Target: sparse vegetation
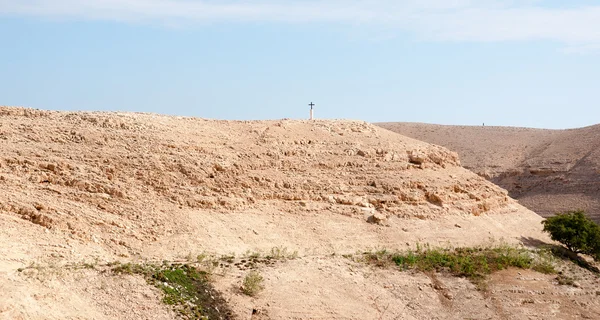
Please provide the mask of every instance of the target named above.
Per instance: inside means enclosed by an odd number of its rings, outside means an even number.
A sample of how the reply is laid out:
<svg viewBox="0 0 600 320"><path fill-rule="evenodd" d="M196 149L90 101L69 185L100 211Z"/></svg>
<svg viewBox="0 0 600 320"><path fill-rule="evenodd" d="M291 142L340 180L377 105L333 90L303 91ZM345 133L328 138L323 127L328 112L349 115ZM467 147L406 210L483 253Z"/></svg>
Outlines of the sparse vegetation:
<svg viewBox="0 0 600 320"><path fill-rule="evenodd" d="M543 230L549 233L552 239L565 245L567 249L576 254L582 253L590 255L596 261L600 260L600 226L586 216L584 211L578 210L564 213L560 213L553 217L548 218L542 222L544 226Z"/></svg>
<svg viewBox="0 0 600 320"><path fill-rule="evenodd" d="M226 302L219 292L215 290L209 280L209 274L189 264L164 264L160 265L127 263L125 264L119 264L112 268L112 272L123 274L136 274L144 276L149 283L162 290L164 295L163 302L174 307L177 312L183 317L187 319L231 319L233 314Z"/></svg>
<svg viewBox="0 0 600 320"><path fill-rule="evenodd" d="M574 252L569 250L563 246L553 245L549 247L549 251L553 256L557 258L565 261L569 261L580 267L596 274L596 275L600 275L600 271L592 262L587 260L583 257Z"/></svg>
<svg viewBox="0 0 600 320"><path fill-rule="evenodd" d="M260 273L256 270L252 270L245 276L242 284L241 289L243 293L249 296L255 296L264 289L263 282L264 279Z"/></svg>
<svg viewBox="0 0 600 320"><path fill-rule="evenodd" d="M233 263L235 259L235 254L230 254L228 255L222 255L220 259L228 263Z"/></svg>
<svg viewBox="0 0 600 320"><path fill-rule="evenodd" d="M261 253L257 251L252 251L248 250L243 256L249 259L259 259L261 257Z"/></svg>
<svg viewBox="0 0 600 320"><path fill-rule="evenodd" d="M289 248L282 246L278 246L276 247L272 247L270 251L266 254L260 251L252 251L248 250L241 258L257 262L261 259L272 261L281 261L297 259L299 256L297 250L291 251L287 249Z"/></svg>
<svg viewBox="0 0 600 320"><path fill-rule="evenodd" d="M295 259L299 256L297 251L293 251L293 252L288 251L287 247L273 247L271 250L270 254L266 255L265 258L271 260L282 260Z"/></svg>
<svg viewBox="0 0 600 320"><path fill-rule="evenodd" d="M456 276L468 278L475 283L481 282L485 277L493 272L512 267L524 269L532 269L539 272L548 273L556 273L551 256L544 252L533 252L526 249L502 245L488 248L483 247L447 249L427 247L400 253L392 253L385 250L363 253L364 261L380 267L395 265L404 270L412 269L424 272L434 271L439 272L446 272Z"/></svg>
<svg viewBox="0 0 600 320"><path fill-rule="evenodd" d="M47 263L32 262L26 267L17 269L19 272L23 273L26 277L40 281L45 282L53 279L62 278L69 267L65 265L54 262L56 261L52 261Z"/></svg>
<svg viewBox="0 0 600 320"><path fill-rule="evenodd" d="M190 319L230 319L232 314L224 299L212 286L210 282L210 277L218 267L225 268L236 266L241 270L251 269L244 278L241 287L241 291L248 296L255 296L264 289L262 276L256 269L259 264L271 264L278 260L286 260L298 258L298 251L290 251L285 247L273 247L268 254L249 251L240 258L236 258L235 254L221 255L214 255L203 253L194 256L191 252L179 263L166 261L140 264L132 263L114 263L108 265L114 273L123 274L135 274L144 276L148 283L162 290L164 295L163 302L174 307L183 318Z"/></svg>

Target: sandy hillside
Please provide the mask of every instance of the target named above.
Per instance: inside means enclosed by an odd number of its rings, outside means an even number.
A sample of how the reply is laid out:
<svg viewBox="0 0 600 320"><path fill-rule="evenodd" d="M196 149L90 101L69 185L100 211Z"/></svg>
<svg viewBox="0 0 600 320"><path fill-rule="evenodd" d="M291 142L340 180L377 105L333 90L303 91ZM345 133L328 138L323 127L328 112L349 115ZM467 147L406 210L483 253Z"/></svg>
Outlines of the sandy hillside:
<svg viewBox="0 0 600 320"><path fill-rule="evenodd" d="M176 315L160 301L161 293L137 276L117 276L99 269L85 267L113 262L171 261L206 253L239 257L248 252L267 252L275 247L298 252L299 258L264 267L265 291L253 299L240 293L239 286L244 270L218 270L215 282L239 319L380 319L519 318L539 314L545 319L598 314L591 282L583 282L579 289L556 287L550 275L505 273L515 284L506 285L502 277L492 279L493 294L480 294L468 280L449 277L378 269L341 257L358 251L415 247L417 243L445 246L477 245L497 241L512 243L549 241L541 232L540 217L508 197L507 192L459 165L458 154L357 121L222 121L163 116L154 114L55 112L18 108L0 107L0 310L0 319L170 319ZM537 299L541 302L523 308L509 294L518 287L525 299ZM553 297L535 296L540 285ZM578 294L578 301L569 298L571 293Z"/></svg>
<svg viewBox="0 0 600 320"><path fill-rule="evenodd" d="M596 221L600 221L600 125L568 130L551 130L508 127L468 126L449 126L413 123L380 123L379 126L410 137L446 147L458 153L465 167L489 179L500 186L508 190L511 197L518 199L520 203L543 216L547 216L559 212L581 208L587 211Z"/></svg>

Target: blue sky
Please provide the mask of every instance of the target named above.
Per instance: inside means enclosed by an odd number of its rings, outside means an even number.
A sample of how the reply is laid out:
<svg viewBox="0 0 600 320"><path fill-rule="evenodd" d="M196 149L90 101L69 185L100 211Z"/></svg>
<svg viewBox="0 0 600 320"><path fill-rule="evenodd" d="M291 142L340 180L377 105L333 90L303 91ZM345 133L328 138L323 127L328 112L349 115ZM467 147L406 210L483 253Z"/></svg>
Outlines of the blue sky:
<svg viewBox="0 0 600 320"><path fill-rule="evenodd" d="M447 124L520 126L550 128L571 128L600 123L600 1L489 0L279 0L204 0L0 0L0 105L17 105L43 109L135 111L224 119L271 119L308 117L308 102L316 102L316 117L358 119L372 122L403 121Z"/></svg>

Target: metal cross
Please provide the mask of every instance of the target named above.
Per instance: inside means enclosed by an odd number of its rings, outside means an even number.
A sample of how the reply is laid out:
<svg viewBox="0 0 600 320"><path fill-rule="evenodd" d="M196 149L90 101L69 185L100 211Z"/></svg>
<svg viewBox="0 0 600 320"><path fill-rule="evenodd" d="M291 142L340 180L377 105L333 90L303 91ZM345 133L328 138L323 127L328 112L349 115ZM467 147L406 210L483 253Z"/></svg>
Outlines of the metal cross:
<svg viewBox="0 0 600 320"><path fill-rule="evenodd" d="M311 108L312 110L314 105L315 107L315 104L311 102L309 105Z"/></svg>

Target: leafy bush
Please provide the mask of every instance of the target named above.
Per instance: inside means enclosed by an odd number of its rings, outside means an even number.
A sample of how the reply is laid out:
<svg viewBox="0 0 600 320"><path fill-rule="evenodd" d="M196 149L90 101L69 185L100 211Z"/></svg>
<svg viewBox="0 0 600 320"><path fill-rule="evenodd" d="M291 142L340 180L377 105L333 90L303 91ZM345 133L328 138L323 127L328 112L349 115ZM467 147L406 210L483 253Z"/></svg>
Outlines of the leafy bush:
<svg viewBox="0 0 600 320"><path fill-rule="evenodd" d="M593 257L596 261L600 260L600 227L594 222L588 218L582 210L560 213L543 221L544 231L548 232L553 240L558 241L567 247L571 251L575 253L580 253L587 254Z"/></svg>

